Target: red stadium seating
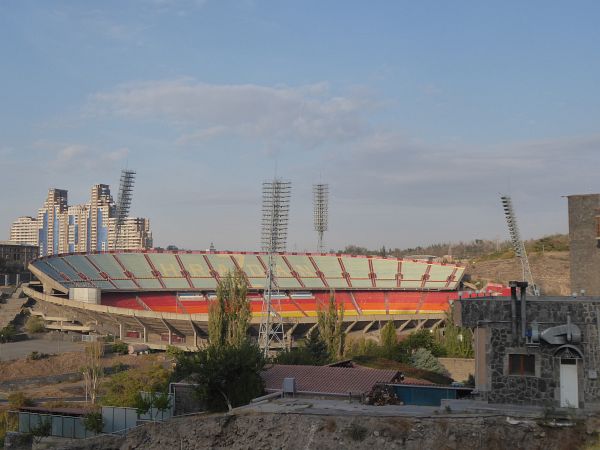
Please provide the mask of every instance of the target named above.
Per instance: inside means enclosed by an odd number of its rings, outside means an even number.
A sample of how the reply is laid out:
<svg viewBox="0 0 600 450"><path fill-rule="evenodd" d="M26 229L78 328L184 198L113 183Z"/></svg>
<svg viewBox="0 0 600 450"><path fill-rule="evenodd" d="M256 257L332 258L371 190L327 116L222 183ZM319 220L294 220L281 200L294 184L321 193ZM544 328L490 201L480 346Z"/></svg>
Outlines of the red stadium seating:
<svg viewBox="0 0 600 450"><path fill-rule="evenodd" d="M456 291L383 291L338 291L334 293L337 305L344 305L345 315L393 314L423 312L442 312L448 310L451 301L457 299L460 294ZM185 314L207 314L212 300L201 296L196 296L188 299L184 296L178 298L174 293L152 292L141 292L137 294L140 301L136 299L136 293L103 293L101 302L103 305L140 310L147 309L158 312L167 312ZM326 306L330 296L330 292L315 292L295 297L279 297L273 298L273 308L285 317L298 317L315 316L318 310ZM262 313L262 295L253 293L248 295L251 312L256 315ZM486 294L469 293L468 296L481 296Z"/></svg>
<svg viewBox="0 0 600 450"><path fill-rule="evenodd" d="M140 298L144 304L145 304L153 311L159 312L163 312L184 313L179 306L177 302L177 298L174 294L166 293L159 293L145 294L145 293L140 295Z"/></svg>
<svg viewBox="0 0 600 450"><path fill-rule="evenodd" d="M103 305L115 307L133 309L140 310L144 310L143 306L137 301L135 293L104 293L101 298L101 304Z"/></svg>
<svg viewBox="0 0 600 450"><path fill-rule="evenodd" d="M209 309L210 304L208 300L204 299L204 300L197 299L191 300L185 300L180 298L180 303L188 314L207 314Z"/></svg>

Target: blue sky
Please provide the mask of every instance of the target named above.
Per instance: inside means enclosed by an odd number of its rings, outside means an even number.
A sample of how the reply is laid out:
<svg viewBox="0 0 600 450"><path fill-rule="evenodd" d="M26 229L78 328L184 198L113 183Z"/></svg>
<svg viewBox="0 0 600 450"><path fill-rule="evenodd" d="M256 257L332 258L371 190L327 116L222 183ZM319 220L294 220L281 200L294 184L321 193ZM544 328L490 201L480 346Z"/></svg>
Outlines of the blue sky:
<svg viewBox="0 0 600 450"><path fill-rule="evenodd" d="M512 193L524 236L533 237L567 230L565 194L600 192L597 170L600 162L600 43L599 2L509 1L402 2L210 0L46 1L6 0L0 3L0 166L3 182L0 222L6 236L15 217L35 214L50 187L68 188L71 203L86 201L93 183L117 184L120 169L127 164L139 171L132 212L151 219L157 245L173 244L190 248L206 248L212 240L219 249L255 250L259 245L260 183L276 174L293 182L288 249L313 250L317 240L312 228L311 183L330 182L331 202L327 247L339 248L349 244L401 247L445 241L507 236L497 193Z"/></svg>

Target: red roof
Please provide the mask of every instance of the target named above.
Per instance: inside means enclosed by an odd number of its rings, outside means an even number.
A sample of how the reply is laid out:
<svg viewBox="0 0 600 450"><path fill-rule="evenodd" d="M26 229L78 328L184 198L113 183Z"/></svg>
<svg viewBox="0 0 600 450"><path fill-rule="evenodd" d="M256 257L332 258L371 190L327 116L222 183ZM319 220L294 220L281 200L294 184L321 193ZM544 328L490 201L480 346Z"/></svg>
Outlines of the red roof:
<svg viewBox="0 0 600 450"><path fill-rule="evenodd" d="M274 365L262 373L267 391L277 391L282 389L284 378L295 378L296 386L296 392L301 393L330 394L347 394L358 395L370 392L374 385L381 383L392 383L401 382L402 374L396 370L388 370L363 368L295 365Z"/></svg>

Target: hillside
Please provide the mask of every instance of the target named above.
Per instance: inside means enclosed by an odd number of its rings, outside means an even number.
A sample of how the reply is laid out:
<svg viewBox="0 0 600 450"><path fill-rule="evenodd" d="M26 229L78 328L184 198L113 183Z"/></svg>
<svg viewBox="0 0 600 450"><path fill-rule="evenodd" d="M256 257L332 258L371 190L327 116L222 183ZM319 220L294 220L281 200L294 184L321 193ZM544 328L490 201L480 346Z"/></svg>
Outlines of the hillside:
<svg viewBox="0 0 600 450"><path fill-rule="evenodd" d="M537 252L529 253L530 265L534 278L542 293L548 295L570 295L570 264L568 251ZM489 282L500 282L506 285L509 281L522 279L522 270L519 260L513 257L509 258L487 259L485 257L468 263L466 272L474 281Z"/></svg>

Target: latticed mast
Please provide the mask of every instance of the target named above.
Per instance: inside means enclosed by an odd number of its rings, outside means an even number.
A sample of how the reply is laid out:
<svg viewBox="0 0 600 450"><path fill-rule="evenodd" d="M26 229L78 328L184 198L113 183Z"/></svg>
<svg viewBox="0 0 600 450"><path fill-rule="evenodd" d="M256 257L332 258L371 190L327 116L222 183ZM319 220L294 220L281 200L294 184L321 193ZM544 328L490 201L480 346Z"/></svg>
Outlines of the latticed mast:
<svg viewBox="0 0 600 450"><path fill-rule="evenodd" d="M116 207L116 218L115 231L114 248L124 248L124 244L122 241L122 228L129 213L131 205L136 172L129 169L123 169L121 172L120 182L118 196Z"/></svg>
<svg viewBox="0 0 600 450"><path fill-rule="evenodd" d="M501 199L507 223L512 244L516 255L519 259L522 267L522 272L523 280L528 282L531 289L534 295L539 296L540 294L538 287L535 285L528 258L524 243L521 237L515 212L512 204L512 200L510 196L502 195Z"/></svg>
<svg viewBox="0 0 600 450"><path fill-rule="evenodd" d="M328 202L329 188L328 184L314 184L313 189L314 223L314 228L318 235L318 252L324 252L324 245L323 240L324 232L328 230Z"/></svg>
<svg viewBox="0 0 600 450"><path fill-rule="evenodd" d="M282 319L279 313L279 295L276 278L276 257L279 252L284 252L286 247L291 186L290 182L275 179L272 181L263 183L262 230L261 240L262 250L268 254L267 273L263 298L261 320L259 331L259 344L265 355L272 349L277 348L281 349L286 348L286 337Z"/></svg>

